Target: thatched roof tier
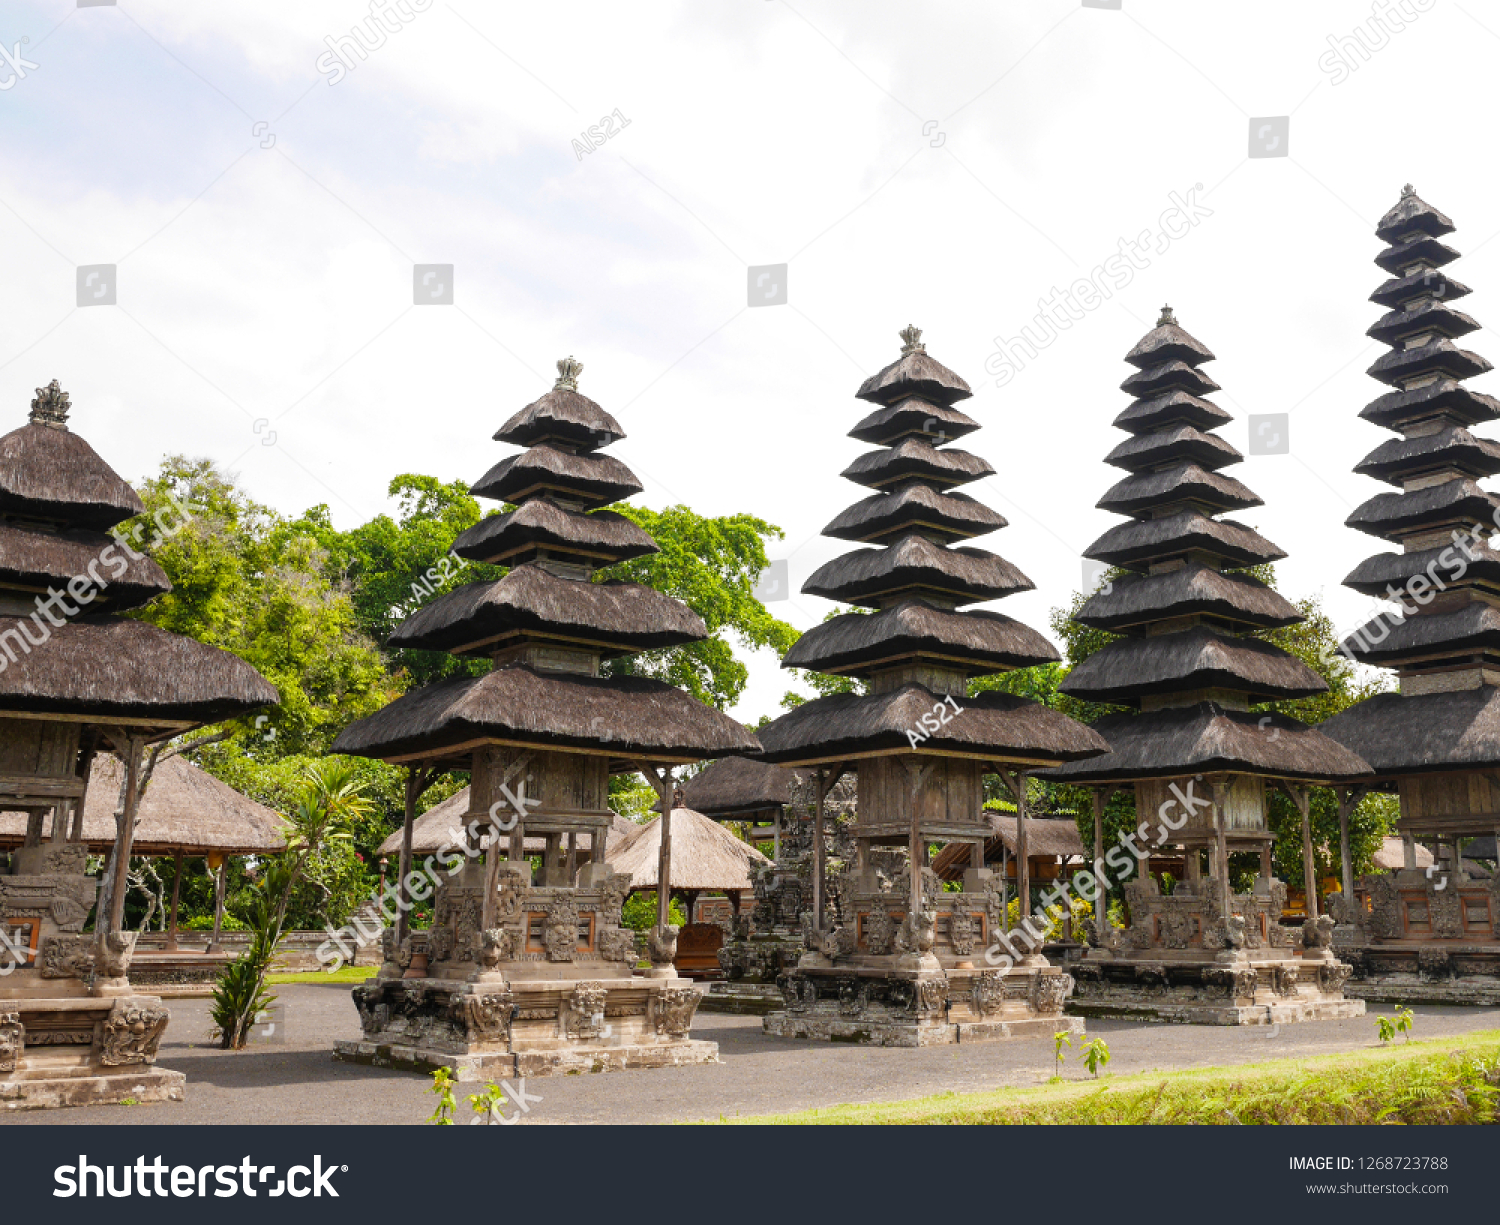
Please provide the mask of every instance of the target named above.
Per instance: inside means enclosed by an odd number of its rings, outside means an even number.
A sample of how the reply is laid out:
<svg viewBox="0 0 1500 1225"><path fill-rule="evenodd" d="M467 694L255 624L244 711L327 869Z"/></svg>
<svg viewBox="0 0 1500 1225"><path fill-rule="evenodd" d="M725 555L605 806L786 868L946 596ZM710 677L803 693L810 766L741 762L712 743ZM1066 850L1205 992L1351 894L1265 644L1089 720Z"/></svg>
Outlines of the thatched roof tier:
<svg viewBox="0 0 1500 1225"><path fill-rule="evenodd" d="M670 838L671 849L670 882L672 889L734 893L753 888L752 869L772 866L772 861L750 844L736 837L713 819L687 808L675 808L671 815ZM630 875L630 890L658 888L661 843L661 820L660 816L640 827L632 837L608 848L605 859L614 872Z"/></svg>
<svg viewBox="0 0 1500 1225"><path fill-rule="evenodd" d="M1245 509L1263 504L1262 500L1238 480L1208 471L1190 462L1183 462L1172 468L1131 474L1111 487L1097 503L1098 508L1121 514L1144 518L1163 508L1191 504L1212 514Z"/></svg>
<svg viewBox="0 0 1500 1225"><path fill-rule="evenodd" d="M1433 374L1462 380L1486 372L1493 368L1487 360L1475 353L1460 348L1442 337L1414 348L1395 350L1377 359L1366 371L1373 377L1390 385L1402 385L1404 381L1424 375Z"/></svg>
<svg viewBox="0 0 1500 1225"><path fill-rule="evenodd" d="M1136 714L1107 715L1092 726L1111 746L1108 755L1036 773L1038 777L1055 782L1072 784L1176 777L1222 771L1247 773L1326 784L1370 777L1372 772L1361 756L1330 736L1285 715L1227 709L1213 702Z"/></svg>
<svg viewBox="0 0 1500 1225"><path fill-rule="evenodd" d="M1138 435L1151 433L1176 425L1184 425L1207 431L1232 420L1232 415L1210 401L1182 390L1172 390L1134 401L1115 417L1113 425L1130 433Z"/></svg>
<svg viewBox="0 0 1500 1225"><path fill-rule="evenodd" d="M1244 457L1236 448L1215 434L1205 433L1190 425L1178 424L1147 433L1133 435L1114 447L1104 459L1107 464L1133 472L1140 472L1176 463L1193 463L1204 469L1215 470L1240 462Z"/></svg>
<svg viewBox="0 0 1500 1225"><path fill-rule="evenodd" d="M631 471L613 456L571 453L543 444L502 460L489 470L469 491L475 495L505 502L519 502L528 498L549 495L589 507L606 505L641 492L643 487Z"/></svg>
<svg viewBox="0 0 1500 1225"><path fill-rule="evenodd" d="M1379 494L1359 506L1345 521L1346 526L1389 541L1398 542L1407 536L1449 527L1463 529L1472 525L1499 522L1500 498L1483 489L1471 479L1461 478L1407 492Z"/></svg>
<svg viewBox="0 0 1500 1225"><path fill-rule="evenodd" d="M1460 253L1452 247L1427 235L1422 235L1407 241L1398 243L1383 250L1375 257L1376 266L1393 275L1405 273L1414 266L1421 265L1439 268L1458 258Z"/></svg>
<svg viewBox="0 0 1500 1225"><path fill-rule="evenodd" d="M33 401L33 421L0 437L0 514L64 523L75 528L103 531L144 511L144 505L137 494L95 451L88 442L62 424L42 424ZM66 417L67 395L59 391L51 399L61 396L62 415ZM56 388L55 381L51 388L38 390L39 401L44 393Z"/></svg>
<svg viewBox="0 0 1500 1225"><path fill-rule="evenodd" d="M1205 558L1224 568L1240 568L1276 560L1287 556L1284 552L1252 529L1235 521L1211 519L1194 509L1157 519L1128 521L1108 530L1085 550L1085 556L1115 566L1144 571L1153 563L1180 558Z"/></svg>
<svg viewBox="0 0 1500 1225"><path fill-rule="evenodd" d="M761 761L739 757L725 757L714 762L687 782L683 789L684 802L690 808L707 816L728 819L783 807L790 802L798 772Z"/></svg>
<svg viewBox="0 0 1500 1225"><path fill-rule="evenodd" d="M914 751L908 733L922 729L921 717L930 715L945 698L913 682L890 691L860 695L850 693L827 696L796 707L759 731L766 761L788 765L810 765L819 762ZM1042 763L1070 761L1097 755L1109 746L1089 729L1036 702L998 691L985 691L960 700L961 711L915 747L915 752Z"/></svg>
<svg viewBox="0 0 1500 1225"><path fill-rule="evenodd" d="M1368 761L1376 773L1383 776L1455 769L1494 769L1500 766L1500 688L1484 686L1478 688L1405 696L1398 693L1382 693L1361 701L1320 724L1318 730Z"/></svg>
<svg viewBox="0 0 1500 1225"><path fill-rule="evenodd" d="M558 640L587 644L610 656L701 641L709 636L704 621L685 604L648 586L618 581L599 583L557 576L535 565L516 566L500 581L469 583L435 599L403 622L389 637L390 647L446 651L458 654L488 654L521 641Z"/></svg>
<svg viewBox="0 0 1500 1225"><path fill-rule="evenodd" d="M1228 637L1201 625L1174 633L1125 638L1107 644L1074 667L1060 686L1061 691L1079 699L1123 705L1137 705L1142 697L1217 688L1245 694L1254 702L1305 697L1327 691L1327 683L1306 664L1270 643L1251 638Z"/></svg>
<svg viewBox="0 0 1500 1225"><path fill-rule="evenodd" d="M1343 585L1363 594L1382 597L1390 588L1403 589L1417 576L1423 576L1426 585L1417 589L1420 594L1457 585L1481 585L1500 588L1500 552L1481 540L1465 539L1462 544L1435 547L1410 553L1381 553L1365 560L1343 580Z"/></svg>
<svg viewBox="0 0 1500 1225"><path fill-rule="evenodd" d="M1419 234L1436 237L1453 232L1457 228L1449 217L1422 199L1408 183L1397 203L1382 216L1376 227L1376 236L1386 243L1397 243Z"/></svg>
<svg viewBox="0 0 1500 1225"><path fill-rule="evenodd" d="M77 528L49 529L23 523L0 521L0 584L33 588L44 593L50 589L66 590L71 580L83 579L94 611L135 608L172 589L170 581L155 560L138 553L133 554L106 532Z"/></svg>
<svg viewBox="0 0 1500 1225"><path fill-rule="evenodd" d="M920 437L936 445L962 437L979 429L979 423L959 410L913 396L880 407L861 419L849 433L850 437L877 446L890 446L908 437Z"/></svg>
<svg viewBox="0 0 1500 1225"><path fill-rule="evenodd" d="M245 796L179 755L159 761L141 800L132 853L144 856L171 855L180 852L187 856L270 854L286 849L283 817ZM123 771L119 758L101 753L94 758L84 808L82 841L95 851L106 851L114 846L117 830L115 818ZM24 843L27 821L24 813L0 812L0 847L14 848Z"/></svg>
<svg viewBox="0 0 1500 1225"><path fill-rule="evenodd" d="M1407 661L1430 660L1441 655L1469 655L1479 651L1500 652L1500 610L1487 604L1475 602L1447 612L1428 611L1402 618L1398 612L1380 612L1343 641L1344 647L1353 658L1364 664L1393 666Z"/></svg>
<svg viewBox="0 0 1500 1225"><path fill-rule="evenodd" d="M891 405L909 397L918 397L946 407L972 396L972 390L963 379L927 354L918 330L909 327L903 330L904 347L899 358L863 382L856 394L857 398L883 405Z"/></svg>
<svg viewBox="0 0 1500 1225"><path fill-rule="evenodd" d="M1161 323L1144 336L1126 355L1125 360L1142 370L1170 361L1178 361L1194 366L1214 359L1214 354L1204 345L1174 322Z"/></svg>
<svg viewBox="0 0 1500 1225"><path fill-rule="evenodd" d="M830 674L868 675L908 660L944 661L980 673L1035 666L1060 660L1057 650L1045 637L1023 624L995 612L982 611L960 613L942 609L920 600L910 600L873 614L843 614L808 630L785 656L781 666L803 668Z"/></svg>
<svg viewBox="0 0 1500 1225"><path fill-rule="evenodd" d="M1213 379L1181 361L1168 361L1134 372L1119 387L1134 397L1145 399L1158 397L1170 391L1182 391L1194 396L1202 396L1221 389Z"/></svg>
<svg viewBox="0 0 1500 1225"><path fill-rule="evenodd" d="M841 475L857 484L877 489L918 478L939 486L957 486L994 474L994 468L982 458L954 448L939 449L923 439L908 438L893 446L865 453L857 458Z"/></svg>
<svg viewBox="0 0 1500 1225"><path fill-rule="evenodd" d="M1353 470L1358 474L1370 476L1403 489L1405 482L1421 476L1451 472L1474 478L1486 477L1500 471L1500 445L1472 434L1462 427L1447 425L1436 433L1388 440L1365 457Z"/></svg>
<svg viewBox="0 0 1500 1225"><path fill-rule="evenodd" d="M1389 308L1396 308L1426 294L1449 302L1468 295L1472 292L1470 288L1442 271L1428 268L1419 270L1405 276L1394 277L1384 282L1370 296L1370 300Z"/></svg>
<svg viewBox="0 0 1500 1225"><path fill-rule="evenodd" d="M864 543L881 542L912 530L953 540L973 538L1007 526L1003 516L967 495L941 492L918 480L894 490L864 499L842 512L823 529L824 536Z"/></svg>
<svg viewBox="0 0 1500 1225"><path fill-rule="evenodd" d="M467 815L471 807L470 789L466 786L421 814L413 823L413 854L418 857L435 854L446 849L459 849L463 844L469 823L478 820L481 836L485 835L488 825L488 816L471 817ZM611 813L610 840L633 837L640 827L618 813ZM383 856L399 856L404 832L399 826L380 846L376 854ZM541 854L546 850L546 838L539 835L525 836L523 851L526 855ZM581 848L581 854L587 854L588 844L585 840Z"/></svg>
<svg viewBox="0 0 1500 1225"><path fill-rule="evenodd" d="M1500 399L1468 389L1452 378L1441 379L1414 389L1393 391L1376 398L1359 413L1360 418L1377 425L1396 430L1428 420L1446 420L1458 425L1469 426L1500 418Z"/></svg>
<svg viewBox="0 0 1500 1225"><path fill-rule="evenodd" d="M120 718L201 724L236 717L279 701L278 692L248 664L230 653L136 620L113 616L81 617L59 627L48 626L44 618L0 616L0 647L10 659L0 674L0 711L34 713L63 713L101 720Z"/></svg>
<svg viewBox="0 0 1500 1225"><path fill-rule="evenodd" d="M1367 329L1367 335L1384 343L1391 344L1422 332L1430 332L1451 339L1479 330L1481 325L1467 314L1452 309L1443 302L1430 299L1410 308L1394 310L1388 313Z"/></svg>
<svg viewBox="0 0 1500 1225"><path fill-rule="evenodd" d="M1192 615L1210 616L1224 622L1257 629L1281 628L1299 623L1303 618L1289 601L1248 574L1225 574L1196 562L1156 575L1127 576L1114 580L1106 590L1091 596L1072 618L1083 625L1119 633L1169 618Z"/></svg>
<svg viewBox="0 0 1500 1225"><path fill-rule="evenodd" d="M332 752L394 760L453 754L462 746L491 742L589 750L620 758L643 757L666 761L688 761L734 753L756 753L760 743L741 724L670 685L641 676L590 677L509 662L480 677L462 677L434 684L401 696L380 711L347 727L335 741Z"/></svg>
<svg viewBox="0 0 1500 1225"><path fill-rule="evenodd" d="M1034 588L1030 580L1009 562L992 553L973 548L946 549L921 536L908 533L886 548L856 550L821 566L803 585L802 592L861 606L878 607L906 593L916 596L929 594L961 604L983 601Z"/></svg>
<svg viewBox="0 0 1500 1225"><path fill-rule="evenodd" d="M574 390L555 388L509 418L493 436L495 440L525 447L547 444L561 444L565 449L589 452L609 445L626 437L618 421L591 399Z"/></svg>
<svg viewBox="0 0 1500 1225"><path fill-rule="evenodd" d="M543 497L535 498L509 513L487 516L459 535L452 552L468 560L514 566L533 560L541 552L583 557L601 565L659 553L659 548L647 533L618 512L603 510L581 515Z"/></svg>

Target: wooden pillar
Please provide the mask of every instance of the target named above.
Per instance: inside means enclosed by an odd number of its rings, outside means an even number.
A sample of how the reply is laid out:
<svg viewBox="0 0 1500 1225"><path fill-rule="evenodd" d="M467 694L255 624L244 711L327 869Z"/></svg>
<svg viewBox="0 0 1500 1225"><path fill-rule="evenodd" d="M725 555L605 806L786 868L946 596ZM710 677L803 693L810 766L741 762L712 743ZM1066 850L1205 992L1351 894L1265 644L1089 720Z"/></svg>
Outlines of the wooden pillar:
<svg viewBox="0 0 1500 1225"><path fill-rule="evenodd" d="M773 812L773 860L779 862L781 857L781 831L782 809L777 807Z"/></svg>
<svg viewBox="0 0 1500 1225"><path fill-rule="evenodd" d="M921 793L930 765L914 761L906 765L911 778L911 805L909 839L909 911L915 931L916 918L923 910L923 871L926 855L921 829Z"/></svg>
<svg viewBox="0 0 1500 1225"><path fill-rule="evenodd" d="M77 773L82 786L82 791L75 801L72 811L72 826L68 840L74 843L81 843L83 839L84 810L91 779L92 763L96 754L96 749L92 741L81 752L77 766Z"/></svg>
<svg viewBox="0 0 1500 1225"><path fill-rule="evenodd" d="M110 891L107 903L96 922L96 933L101 943L108 934L122 930L125 897L128 886L128 865L132 851L139 800L139 785L145 739L137 735L125 735L123 744L126 774L124 803L116 818L116 837L111 854L109 878L107 882Z"/></svg>
<svg viewBox="0 0 1500 1225"><path fill-rule="evenodd" d="M412 863L413 828L416 816L416 807L419 796L419 766L408 766L404 789L404 810L402 838L398 864L397 895L397 914L394 938L398 947L407 939L410 929L410 900L407 883Z"/></svg>
<svg viewBox="0 0 1500 1225"><path fill-rule="evenodd" d="M662 783L659 791L662 809L660 829L661 833L658 866L658 886L657 895L658 925L663 928L670 926L671 860L671 816L674 796L673 772L671 767L665 767L662 772Z"/></svg>
<svg viewBox="0 0 1500 1225"><path fill-rule="evenodd" d="M209 944L206 949L206 953L219 953L227 883L227 857L221 859L215 871L215 898L214 921Z"/></svg>
<svg viewBox="0 0 1500 1225"><path fill-rule="evenodd" d="M1001 843L1001 930L1009 933L1008 905L1009 897L1009 854L1002 834Z"/></svg>
<svg viewBox="0 0 1500 1225"><path fill-rule="evenodd" d="M564 884L571 886L575 882L577 870L578 836L576 831L571 831L568 836L568 844Z"/></svg>
<svg viewBox="0 0 1500 1225"><path fill-rule="evenodd" d="M1099 948L1107 948L1108 920L1108 901L1107 878L1097 870L1104 857L1103 819L1108 797L1102 789L1094 788L1091 792L1094 820L1094 862L1090 869L1096 876L1095 927Z"/></svg>
<svg viewBox="0 0 1500 1225"><path fill-rule="evenodd" d="M1308 919L1316 918L1319 913L1319 907L1315 858L1310 826L1310 793L1308 788L1286 785L1285 789L1296 805L1301 818L1305 899L1305 914Z"/></svg>
<svg viewBox="0 0 1500 1225"><path fill-rule="evenodd" d="M1403 868L1407 870L1415 870L1417 865L1414 839L1410 833L1402 833L1403 857Z"/></svg>
<svg viewBox="0 0 1500 1225"><path fill-rule="evenodd" d="M178 848L174 858L174 879L167 936L164 947L165 951L172 952L179 951L178 940L178 922L181 882L183 870L183 852Z"/></svg>
<svg viewBox="0 0 1500 1225"><path fill-rule="evenodd" d="M1342 891L1346 901L1352 902L1354 897L1354 882L1351 856L1349 823L1352 812L1359 801L1356 790L1340 788L1336 793L1338 811Z"/></svg>
<svg viewBox="0 0 1500 1225"><path fill-rule="evenodd" d="M1216 841L1217 874L1219 878L1219 900L1222 914L1227 917L1230 912L1230 890L1227 839L1227 821L1224 802L1228 792L1228 780L1213 783L1212 787Z"/></svg>
<svg viewBox="0 0 1500 1225"><path fill-rule="evenodd" d="M1018 771L1014 777L1014 795L1017 808L1018 827L1016 856L1018 876L1019 915L1022 921L1032 913L1031 898L1028 819L1026 805L1026 779Z"/></svg>
<svg viewBox="0 0 1500 1225"><path fill-rule="evenodd" d="M37 847L41 844L46 813L46 809L38 807L27 809L27 827L24 837L23 846L27 848Z"/></svg>
<svg viewBox="0 0 1500 1225"><path fill-rule="evenodd" d="M823 921L824 899L824 863L825 855L823 829L824 803L827 790L826 782L827 770L821 767L815 772L815 807L813 817L812 842L813 859L812 866L812 899L813 931L821 933Z"/></svg>

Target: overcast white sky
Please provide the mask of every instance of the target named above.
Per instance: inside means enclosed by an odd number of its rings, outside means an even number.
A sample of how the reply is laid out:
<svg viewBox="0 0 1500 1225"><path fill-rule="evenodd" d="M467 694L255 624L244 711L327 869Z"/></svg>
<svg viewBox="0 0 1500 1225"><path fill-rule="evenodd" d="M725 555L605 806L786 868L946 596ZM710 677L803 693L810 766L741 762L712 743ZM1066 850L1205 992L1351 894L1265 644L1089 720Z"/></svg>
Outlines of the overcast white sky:
<svg viewBox="0 0 1500 1225"><path fill-rule="evenodd" d="M1170 0L916 3L911 0L694 0L690 3L447 3L391 10L384 44L331 85L326 40L375 23L366 0L247 2L9 0L0 10L0 237L7 268L0 303L0 426L23 422L34 388L56 376L72 394L74 424L127 479L149 475L167 450L211 457L237 472L252 495L290 514L324 501L342 527L384 510L387 481L402 470L473 480L508 450L488 438L505 417L549 388L558 356L585 362L581 389L619 417L630 436L612 450L645 481L645 504L685 503L705 515L751 511L783 526L793 588L844 547L817 532L862 492L836 475L863 447L844 435L864 410L853 390L899 351L898 328L919 324L931 351L976 388L966 407L986 428L964 443L999 469L972 491L1013 523L979 542L1016 562L1038 585L1003 608L1037 627L1081 584L1081 551L1113 520L1093 504L1120 474L1099 462L1116 441L1125 353L1169 300L1183 325L1215 351L1228 440L1247 450L1247 414L1289 413L1290 454L1254 456L1233 471L1268 503L1241 516L1292 554L1279 570L1288 595L1322 591L1343 631L1358 625L1369 604L1338 585L1353 564L1383 546L1341 526L1352 507L1383 488L1349 469L1386 435L1355 416L1382 389L1362 372L1382 350L1363 334L1377 316L1374 224L1408 181L1458 223L1456 276L1477 290L1461 307L1493 323L1490 288L1500 281L1494 66L1500 59L1500 2L1425 0L1376 24L1369 0L1224 4ZM999 387L995 339L1018 335L1053 289L1067 290L1192 193L1211 214L1139 259L1129 279ZM788 680L769 656L757 660L740 718L772 711ZM414 306L414 264L454 264L454 305ZM748 308L747 267L787 263L787 304ZM117 265L117 305L78 308L77 266ZM1247 158L1253 125L1289 115L1281 156ZM775 610L804 629L829 606L801 595ZM572 142L617 110L614 136L583 156ZM1487 328L1463 343L1495 361L1500 351Z"/></svg>

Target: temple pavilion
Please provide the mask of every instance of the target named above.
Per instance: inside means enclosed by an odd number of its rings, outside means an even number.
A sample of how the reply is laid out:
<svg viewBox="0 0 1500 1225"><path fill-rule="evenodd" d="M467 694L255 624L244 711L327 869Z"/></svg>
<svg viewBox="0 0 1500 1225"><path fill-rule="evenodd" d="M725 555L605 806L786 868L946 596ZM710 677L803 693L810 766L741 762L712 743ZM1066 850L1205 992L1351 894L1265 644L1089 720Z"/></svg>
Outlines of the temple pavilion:
<svg viewBox="0 0 1500 1225"><path fill-rule="evenodd" d="M969 692L969 679L1057 660L1057 652L1043 636L1005 615L965 607L1031 588L1031 582L1004 558L962 543L1006 526L1002 516L957 489L994 471L982 458L947 444L979 429L978 422L953 406L972 394L964 380L926 353L918 328L907 327L898 359L865 381L856 394L875 408L849 433L870 446L842 474L871 493L831 521L823 534L859 546L816 571L801 590L868 611L839 615L807 632L782 663L858 681L860 690L810 700L760 730L766 760L816 772L811 891L803 921L807 951L783 980L786 1009L764 1018L772 1035L912 1046L977 1040L1079 1027L1060 1015L1072 981L1037 953L1004 970L987 956L1001 924L1000 882L983 863L983 849L993 831L983 807L985 775L998 776L1024 806L1026 770L1099 755L1107 746L1095 732L1042 705L1000 691ZM830 913L823 883L822 798L835 781L852 772L857 780L854 856L840 883L841 914ZM951 843L967 843L971 857L958 891L945 891L928 861L932 849ZM878 856L894 848L906 850L906 863L893 874L882 870Z"/></svg>
<svg viewBox="0 0 1500 1225"><path fill-rule="evenodd" d="M1309 667L1259 634L1302 621L1293 605L1246 570L1286 556L1254 529L1222 515L1263 504L1249 488L1222 472L1243 456L1215 433L1231 416L1207 397L1220 386L1199 368L1215 355L1180 327L1169 307L1125 358L1135 369L1121 386L1133 399L1113 422L1128 435L1105 459L1127 473L1097 504L1126 518L1091 544L1085 555L1119 572L1074 615L1077 623L1118 636L1073 668L1060 689L1074 698L1127 708L1092 725L1110 743L1110 754L1046 772L1051 780L1093 789L1096 863L1132 863L1130 853L1103 844L1104 805L1116 790L1133 789L1142 852L1177 847L1185 869L1168 894L1149 871L1138 872L1123 888L1130 924L1118 934L1107 923L1107 893L1095 903L1095 945L1075 968L1077 1011L1223 1024L1250 1024L1360 1015L1364 1002L1344 999L1340 988L1350 972L1329 950L1332 920L1317 917L1308 787L1364 779L1370 768L1346 747L1290 717L1254 711L1254 704L1321 693L1327 684ZM1267 789L1285 792L1300 812L1309 918L1301 933L1280 925L1287 887L1272 875L1272 834L1267 821ZM1230 856L1243 852L1259 854L1260 871L1248 893L1232 889Z"/></svg>
<svg viewBox="0 0 1500 1225"><path fill-rule="evenodd" d="M432 887L411 856L416 797L443 771L468 770L471 778L463 841L438 870L431 930L412 931L404 911L386 942L386 959L375 981L354 990L365 1037L336 1045L337 1058L416 1068L454 1067L464 1074L504 1075L668 1065L713 1060L717 1046L689 1038L700 992L673 969L676 929L669 924L670 807L662 821L657 924L648 941L650 968L638 974L634 933L619 924L630 879L607 865L609 776L639 770L668 801L677 765L726 753L758 751L758 741L738 723L666 683L642 676L610 674L613 660L705 639L707 627L686 605L644 585L594 579L601 567L658 551L648 534L608 506L643 488L624 463L599 452L625 435L616 419L576 389L582 365L571 357L560 361L554 389L507 420L494 438L524 449L495 464L471 490L510 507L465 531L453 545L459 557L510 567L499 581L470 583L429 603L397 628L389 644L489 662L487 670L412 691L341 733L332 751L380 758L409 770L399 878L416 902ZM535 871L526 850L527 837L541 837L544 851Z"/></svg>
<svg viewBox="0 0 1500 1225"><path fill-rule="evenodd" d="M1395 670L1400 690L1368 698L1324 722L1322 731L1367 759L1377 774L1370 786L1399 796L1403 866L1354 880L1346 854L1342 896L1331 900L1337 913L1336 947L1356 970L1350 990L1367 998L1500 1004L1500 874L1483 880L1464 868L1463 845L1472 838L1490 839L1500 825L1500 554L1491 546L1500 500L1477 482L1500 471L1500 446L1469 431L1500 416L1500 401L1464 386L1467 380L1492 368L1486 359L1453 343L1481 326L1450 304L1471 292L1446 271L1459 253L1441 239L1456 227L1409 186L1375 229L1384 246L1374 261L1388 277L1370 297L1387 311L1367 332L1390 348L1367 372L1390 388L1361 411L1360 418L1395 433L1361 460L1354 470L1394 487L1356 508L1346 525L1396 546L1366 559L1345 580L1346 587L1391 603L1343 642L1346 653L1361 663ZM1417 841L1447 852L1445 870L1419 866Z"/></svg>

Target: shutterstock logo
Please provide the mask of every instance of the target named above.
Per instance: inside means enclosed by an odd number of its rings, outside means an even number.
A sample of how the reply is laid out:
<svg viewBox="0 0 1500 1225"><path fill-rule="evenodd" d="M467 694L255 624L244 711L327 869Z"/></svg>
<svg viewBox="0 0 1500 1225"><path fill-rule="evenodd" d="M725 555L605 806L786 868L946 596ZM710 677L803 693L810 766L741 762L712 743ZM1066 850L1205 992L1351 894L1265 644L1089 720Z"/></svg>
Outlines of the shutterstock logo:
<svg viewBox="0 0 1500 1225"><path fill-rule="evenodd" d="M60 1165L54 1170L55 1198L128 1197L230 1198L240 1195L247 1196L340 1197L332 1182L333 1174L348 1171L348 1165L324 1164L320 1155L314 1155L312 1166L293 1165L279 1178L276 1165L258 1166L246 1155L239 1165L167 1166L159 1155L150 1163L140 1155L133 1164L98 1166L81 1154L76 1165Z"/></svg>

